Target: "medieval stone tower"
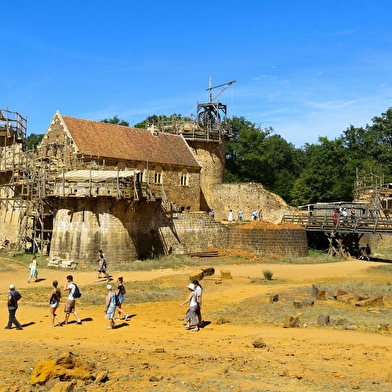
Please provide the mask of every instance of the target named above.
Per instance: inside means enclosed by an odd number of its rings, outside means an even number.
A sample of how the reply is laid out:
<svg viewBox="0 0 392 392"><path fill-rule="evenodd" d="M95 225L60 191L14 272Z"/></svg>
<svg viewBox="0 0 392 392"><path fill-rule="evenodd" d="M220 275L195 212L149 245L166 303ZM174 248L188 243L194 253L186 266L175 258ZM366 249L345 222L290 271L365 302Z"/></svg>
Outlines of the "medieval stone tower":
<svg viewBox="0 0 392 392"><path fill-rule="evenodd" d="M217 100L219 95L235 82L235 80L222 84L216 86L212 86L212 78L206 91L209 91L209 103L197 103L197 110L196 121L181 120L162 124L154 124L152 127L162 132L167 132L181 134L188 143L201 167L200 178L200 210L204 211L208 211L214 208L214 192L213 187L224 182L225 162L225 152L226 142L232 137L231 128L227 119L227 106ZM216 88L222 88L214 97L212 94L212 90Z"/></svg>

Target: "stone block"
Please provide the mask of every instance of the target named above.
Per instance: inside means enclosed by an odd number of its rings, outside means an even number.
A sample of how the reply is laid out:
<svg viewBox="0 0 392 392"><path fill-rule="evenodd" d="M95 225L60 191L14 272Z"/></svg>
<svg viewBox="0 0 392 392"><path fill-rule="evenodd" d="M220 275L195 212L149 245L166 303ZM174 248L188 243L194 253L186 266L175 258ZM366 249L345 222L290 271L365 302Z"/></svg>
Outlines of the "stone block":
<svg viewBox="0 0 392 392"><path fill-rule="evenodd" d="M356 302L356 304L354 305L361 307L372 307L379 306L383 304L383 295L377 295L379 296L374 296L364 300Z"/></svg>
<svg viewBox="0 0 392 392"><path fill-rule="evenodd" d="M274 303L279 301L279 294L274 294L270 295L270 303Z"/></svg>
<svg viewBox="0 0 392 392"><path fill-rule="evenodd" d="M325 299L326 291L322 289L318 286L314 284L312 286L312 296L319 300L323 300Z"/></svg>
<svg viewBox="0 0 392 392"><path fill-rule="evenodd" d="M348 293L344 295L340 295L336 297L336 300L341 301L346 303L350 303L357 302L361 299L360 298L357 294L352 293Z"/></svg>
<svg viewBox="0 0 392 392"><path fill-rule="evenodd" d="M197 280L200 281L204 278L204 274L203 271L196 271L192 272L189 276L189 280L192 282L193 280Z"/></svg>
<svg viewBox="0 0 392 392"><path fill-rule="evenodd" d="M302 301L302 302L304 306L314 306L314 300L306 298Z"/></svg>
<svg viewBox="0 0 392 392"><path fill-rule="evenodd" d="M333 296L335 299L340 296L345 295L349 294L348 293L348 292L342 289L338 288L337 288L334 293Z"/></svg>
<svg viewBox="0 0 392 392"><path fill-rule="evenodd" d="M298 316L296 316L286 315L285 317L284 324L284 328L295 328L299 327L300 323L300 320Z"/></svg>
<svg viewBox="0 0 392 392"><path fill-rule="evenodd" d="M318 325L329 325L330 323L330 316L328 315L319 315L317 322Z"/></svg>

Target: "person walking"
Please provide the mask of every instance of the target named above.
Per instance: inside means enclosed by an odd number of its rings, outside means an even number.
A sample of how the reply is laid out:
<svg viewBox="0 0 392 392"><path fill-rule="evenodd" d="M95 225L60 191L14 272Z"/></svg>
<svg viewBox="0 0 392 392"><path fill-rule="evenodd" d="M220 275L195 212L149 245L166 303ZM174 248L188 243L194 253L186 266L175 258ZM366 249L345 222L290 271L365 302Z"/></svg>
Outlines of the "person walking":
<svg viewBox="0 0 392 392"><path fill-rule="evenodd" d="M97 282L98 282L101 277L101 273L103 273L105 278L107 279L107 282L109 282L109 277L107 271L107 264L105 256L102 250L99 250L98 253L98 260L99 266L96 280L94 281Z"/></svg>
<svg viewBox="0 0 392 392"><path fill-rule="evenodd" d="M230 208L228 216L228 222L232 222L233 220L233 212Z"/></svg>
<svg viewBox="0 0 392 392"><path fill-rule="evenodd" d="M109 283L107 286L108 293L106 299L106 303L104 313L105 311L105 317L110 320L109 321L109 326L105 329L109 330L113 329L115 327L114 316L116 308L116 303L115 294L112 289L112 287Z"/></svg>
<svg viewBox="0 0 392 392"><path fill-rule="evenodd" d="M241 208L238 212L238 219L239 223L242 223L243 219L243 212Z"/></svg>
<svg viewBox="0 0 392 392"><path fill-rule="evenodd" d="M196 300L198 304L198 309L197 307L196 313L198 320L198 326L201 327L203 326L203 321L201 313L202 303L202 297L203 289L198 280L193 280L192 283L194 284L195 290L194 289L195 293Z"/></svg>
<svg viewBox="0 0 392 392"><path fill-rule="evenodd" d="M335 209L333 213L333 225L335 225L335 227L338 223L339 214L338 209Z"/></svg>
<svg viewBox="0 0 392 392"><path fill-rule="evenodd" d="M30 279L33 277L34 277L36 282L38 279L38 272L37 268L38 264L37 263L36 256L34 255L31 261L29 266L30 272L29 278L28 278L27 282L30 283Z"/></svg>
<svg viewBox="0 0 392 392"><path fill-rule="evenodd" d="M49 295L50 313L51 324L50 327L55 327L54 322L55 318L57 320L58 326L61 326L62 324L59 318L56 314L56 310L58 309L60 302L61 296L61 292L59 288L58 287L58 281L54 280L52 284L53 285L53 289Z"/></svg>
<svg viewBox="0 0 392 392"><path fill-rule="evenodd" d="M77 313L75 309L75 299L76 285L73 281L73 276L69 274L66 278L66 281L64 285L64 291L68 291L68 294L66 304L64 310L65 314L65 318L63 324L67 325L70 313L73 313L77 320L77 324L81 325L83 323L82 322Z"/></svg>
<svg viewBox="0 0 392 392"><path fill-rule="evenodd" d="M195 287L193 283L192 283L187 286L187 287L190 291L190 292L187 298L180 306L182 306L187 303L189 304L189 308L184 318L185 322L186 320L185 328L194 332L198 332L199 328L196 317L196 313L198 306L195 293Z"/></svg>
<svg viewBox="0 0 392 392"><path fill-rule="evenodd" d="M9 315L9 320L7 325L4 329L10 329L12 328L12 324L14 324L17 330L22 330L21 324L19 322L16 318L16 311L18 308L18 302L22 297L22 295L16 290L14 285L10 283L9 288L8 299L7 303Z"/></svg>
<svg viewBox="0 0 392 392"><path fill-rule="evenodd" d="M116 294L117 300L117 307L118 317L114 319L116 320L120 320L120 313L124 315L124 319L126 322L129 316L122 308L122 304L125 298L124 295L125 297L126 290L123 284L123 277L119 277L117 280L118 287L117 288Z"/></svg>
<svg viewBox="0 0 392 392"><path fill-rule="evenodd" d="M370 261L371 251L370 245L368 244L367 243L365 249L366 257L367 261Z"/></svg>

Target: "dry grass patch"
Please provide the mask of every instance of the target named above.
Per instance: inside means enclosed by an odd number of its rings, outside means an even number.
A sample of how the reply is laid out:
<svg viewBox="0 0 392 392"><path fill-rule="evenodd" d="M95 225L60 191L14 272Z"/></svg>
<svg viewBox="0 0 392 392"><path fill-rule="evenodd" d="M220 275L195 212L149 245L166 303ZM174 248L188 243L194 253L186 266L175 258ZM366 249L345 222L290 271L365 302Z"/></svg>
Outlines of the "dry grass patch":
<svg viewBox="0 0 392 392"><path fill-rule="evenodd" d="M379 332L379 325L391 323L392 315L392 294L390 284L383 285L361 282L349 282L344 286L334 286L322 287L327 290L326 300L318 300L311 296L312 288L309 286L290 288L282 292L270 292L265 295L259 295L245 299L239 303L226 308L211 315L212 319L217 319L221 318L229 320L232 325L255 325L283 326L286 315L299 316L301 327L318 327L317 323L319 315L330 315L330 325L325 325L321 328L359 329L369 332ZM386 293L386 299L380 307L373 308L359 307L352 303L339 301L333 298L333 293L336 288L341 288L354 293L368 294L370 296ZM314 300L314 306L303 306L299 309L295 308L294 301L301 302L305 299ZM270 303L270 296L277 293L280 299L275 303Z"/></svg>

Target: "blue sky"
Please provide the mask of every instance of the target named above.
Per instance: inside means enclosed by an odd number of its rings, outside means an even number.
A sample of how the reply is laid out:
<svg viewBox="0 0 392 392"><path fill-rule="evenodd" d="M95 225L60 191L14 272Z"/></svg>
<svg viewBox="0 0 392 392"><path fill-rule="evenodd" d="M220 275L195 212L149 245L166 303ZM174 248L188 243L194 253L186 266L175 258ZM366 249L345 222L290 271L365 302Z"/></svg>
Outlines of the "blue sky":
<svg viewBox="0 0 392 392"><path fill-rule="evenodd" d="M176 113L187 115L195 112L197 102L209 102L207 89L210 75L214 86L233 80L237 82L220 94L219 101L227 103L229 116L241 116L264 127L272 127L274 132L298 147L318 141L319 136L338 137L351 124L357 127L363 126L392 106L392 0L295 0L157 1L109 0L25 1L14 0L3 7L0 35L2 58L0 69L1 108L17 110L28 119L28 133L44 133L57 109L64 115L100 121L117 115L132 125L144 120L147 116Z"/></svg>

